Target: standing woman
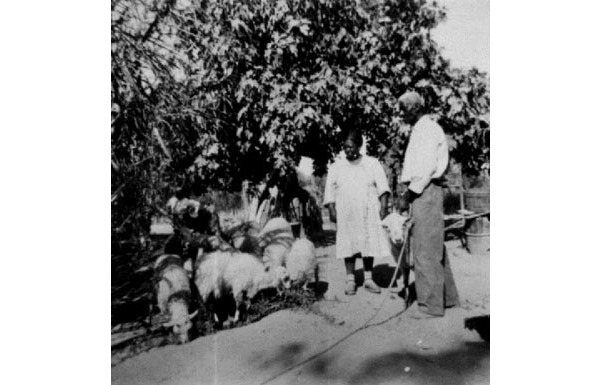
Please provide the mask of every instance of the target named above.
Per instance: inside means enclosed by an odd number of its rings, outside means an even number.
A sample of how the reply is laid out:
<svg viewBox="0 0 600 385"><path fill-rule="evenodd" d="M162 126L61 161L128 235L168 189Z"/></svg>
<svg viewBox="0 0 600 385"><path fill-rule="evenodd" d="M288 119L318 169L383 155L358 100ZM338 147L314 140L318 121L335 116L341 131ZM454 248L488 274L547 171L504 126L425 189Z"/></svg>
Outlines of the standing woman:
<svg viewBox="0 0 600 385"><path fill-rule="evenodd" d="M359 130L349 130L343 134L343 146L345 157L337 161L330 167L327 178L324 195L324 204L328 207L331 221L337 223L336 244L336 259L344 259L347 274L345 290L346 295L356 295L355 270L355 262L357 257L362 257L364 269L364 288L368 291L374 293L381 293L380 287L373 281L372 276L374 258L389 255L389 246L380 221L387 215L388 198L390 191L384 169L378 160L372 157L360 154L360 149L363 143L362 134Z"/></svg>

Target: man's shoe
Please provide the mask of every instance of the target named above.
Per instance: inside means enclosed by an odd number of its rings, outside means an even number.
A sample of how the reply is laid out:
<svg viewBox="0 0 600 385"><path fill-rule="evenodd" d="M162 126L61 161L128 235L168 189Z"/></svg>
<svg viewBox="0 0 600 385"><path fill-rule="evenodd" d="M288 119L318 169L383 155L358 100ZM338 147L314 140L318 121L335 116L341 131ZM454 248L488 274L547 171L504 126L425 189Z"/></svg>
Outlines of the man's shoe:
<svg viewBox="0 0 600 385"><path fill-rule="evenodd" d="M345 292L345 294L349 296L351 295L355 295L356 293L356 285L355 281L351 281L349 279L346 283Z"/></svg>
<svg viewBox="0 0 600 385"><path fill-rule="evenodd" d="M444 316L442 315L435 315L428 313L424 311L419 307L415 306L412 310L409 315L410 318L419 320L428 319L440 318Z"/></svg>
<svg viewBox="0 0 600 385"><path fill-rule="evenodd" d="M372 293L379 294L381 293L381 289L372 279L368 279L364 281L364 285L363 285L365 289L366 290Z"/></svg>

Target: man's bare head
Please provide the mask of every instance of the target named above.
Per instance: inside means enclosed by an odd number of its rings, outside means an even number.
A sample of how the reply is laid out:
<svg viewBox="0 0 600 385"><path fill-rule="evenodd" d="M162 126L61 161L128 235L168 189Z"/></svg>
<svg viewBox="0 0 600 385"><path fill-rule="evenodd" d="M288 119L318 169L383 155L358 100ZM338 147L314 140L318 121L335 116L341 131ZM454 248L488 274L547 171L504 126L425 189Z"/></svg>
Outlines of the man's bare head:
<svg viewBox="0 0 600 385"><path fill-rule="evenodd" d="M424 106L424 100L418 93L413 91L409 91L400 96L399 101L401 107L404 112L405 116L405 120L410 124L414 124L423 114Z"/></svg>

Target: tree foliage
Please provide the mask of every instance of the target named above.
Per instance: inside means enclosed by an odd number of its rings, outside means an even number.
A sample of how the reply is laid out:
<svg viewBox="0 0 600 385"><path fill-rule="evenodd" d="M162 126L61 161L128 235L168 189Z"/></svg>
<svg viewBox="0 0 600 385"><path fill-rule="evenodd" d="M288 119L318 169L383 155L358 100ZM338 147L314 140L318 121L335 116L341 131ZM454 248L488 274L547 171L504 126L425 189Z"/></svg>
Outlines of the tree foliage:
<svg viewBox="0 0 600 385"><path fill-rule="evenodd" d="M304 154L313 158L317 175L325 173L327 165L341 148L338 133L341 127L356 126L363 128L369 144L368 151L392 167L399 167L409 132L396 100L405 90L413 89L422 93L428 105L452 139L452 153L469 170L478 170L489 158L489 147L479 123L480 116L489 111L489 91L487 75L476 71L452 70L429 33L445 16L444 10L434 3L421 0L201 0L113 0L111 32L112 82L112 101L113 227L120 225L130 213L144 222L183 179L193 177L197 188L239 190L242 181L259 182L273 171L288 172Z"/></svg>

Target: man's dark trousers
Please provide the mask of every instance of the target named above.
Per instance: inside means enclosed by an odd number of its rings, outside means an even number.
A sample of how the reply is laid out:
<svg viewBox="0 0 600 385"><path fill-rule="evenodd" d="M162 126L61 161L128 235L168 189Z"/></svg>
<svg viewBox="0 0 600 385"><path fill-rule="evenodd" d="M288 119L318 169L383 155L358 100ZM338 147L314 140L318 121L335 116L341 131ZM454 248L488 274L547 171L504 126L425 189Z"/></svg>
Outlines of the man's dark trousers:
<svg viewBox="0 0 600 385"><path fill-rule="evenodd" d="M449 260L446 254L444 244L443 189L436 183L430 183L424 190L421 195L416 196L412 204L412 215L414 223L412 230L412 245L415 267L415 281L417 300L421 310L432 315L443 315L445 307L451 307L459 305L459 297L451 269Z"/></svg>

